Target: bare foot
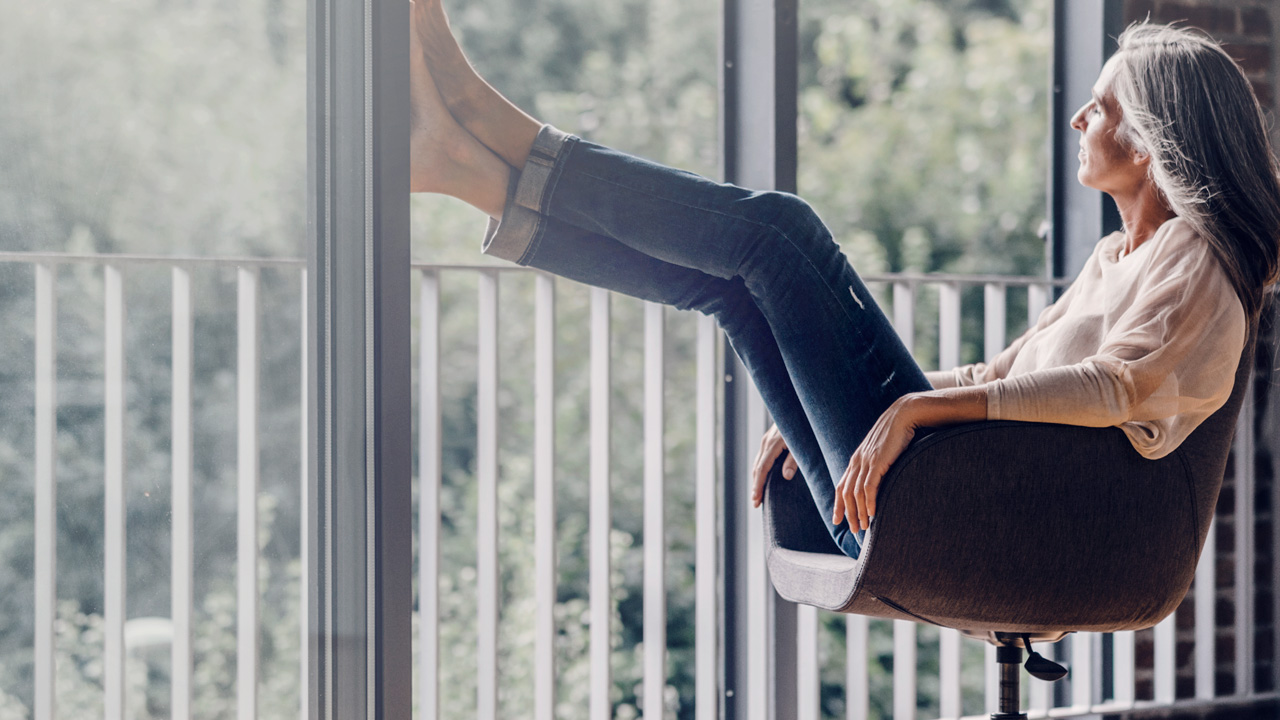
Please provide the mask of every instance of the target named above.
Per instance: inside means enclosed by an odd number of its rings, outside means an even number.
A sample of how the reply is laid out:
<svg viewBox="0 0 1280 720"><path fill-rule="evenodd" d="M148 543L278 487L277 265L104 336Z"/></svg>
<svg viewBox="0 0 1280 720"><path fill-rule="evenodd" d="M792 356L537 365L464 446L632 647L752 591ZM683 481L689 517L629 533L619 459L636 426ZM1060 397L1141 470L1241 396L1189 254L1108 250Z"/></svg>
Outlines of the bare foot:
<svg viewBox="0 0 1280 720"><path fill-rule="evenodd" d="M469 133L515 168L523 167L533 142L541 128L541 123L523 112L484 81L471 65L453 35L440 0L413 0L412 18L414 27L420 39L429 71L448 110Z"/></svg>
<svg viewBox="0 0 1280 720"><path fill-rule="evenodd" d="M458 197L496 218L501 215L505 200L510 168L457 123L444 104L427 67L417 32L411 32L410 64L411 156L410 192L432 192Z"/></svg>

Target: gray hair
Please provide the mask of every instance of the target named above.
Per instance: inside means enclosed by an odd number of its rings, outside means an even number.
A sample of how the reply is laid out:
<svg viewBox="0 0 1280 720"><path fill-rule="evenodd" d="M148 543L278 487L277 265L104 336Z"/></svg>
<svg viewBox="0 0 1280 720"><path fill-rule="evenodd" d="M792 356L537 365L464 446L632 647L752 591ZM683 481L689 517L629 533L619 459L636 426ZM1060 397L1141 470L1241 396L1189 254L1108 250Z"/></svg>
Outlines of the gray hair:
<svg viewBox="0 0 1280 720"><path fill-rule="evenodd" d="M1245 74L1214 40L1187 29L1144 23L1131 25L1118 39L1114 92L1123 114L1117 136L1126 146L1150 156L1149 175L1175 214L1183 218L1212 246L1250 318L1258 314L1263 287L1277 280L1280 251L1280 172L1269 142L1260 105Z"/></svg>

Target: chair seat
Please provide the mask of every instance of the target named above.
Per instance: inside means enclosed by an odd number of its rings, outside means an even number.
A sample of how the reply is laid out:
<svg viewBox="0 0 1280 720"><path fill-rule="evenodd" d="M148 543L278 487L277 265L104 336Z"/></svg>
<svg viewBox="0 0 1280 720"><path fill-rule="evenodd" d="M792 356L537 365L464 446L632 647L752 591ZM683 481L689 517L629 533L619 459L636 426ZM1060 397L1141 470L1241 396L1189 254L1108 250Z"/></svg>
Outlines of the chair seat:
<svg viewBox="0 0 1280 720"><path fill-rule="evenodd" d="M1120 428L1091 428L1052 424L993 421L951 426L916 439L880 484L877 512L858 560L846 557L829 537L803 478L783 479L777 462L766 486L764 517L768 566L775 588L783 598L833 611L934 623L995 642L995 633L1031 633L1032 640L1053 641L1072 631L1119 631L1151 627L1175 609L1190 586L1214 510L1252 357L1254 334L1250 333L1231 398L1170 455L1153 461L1138 455Z"/></svg>

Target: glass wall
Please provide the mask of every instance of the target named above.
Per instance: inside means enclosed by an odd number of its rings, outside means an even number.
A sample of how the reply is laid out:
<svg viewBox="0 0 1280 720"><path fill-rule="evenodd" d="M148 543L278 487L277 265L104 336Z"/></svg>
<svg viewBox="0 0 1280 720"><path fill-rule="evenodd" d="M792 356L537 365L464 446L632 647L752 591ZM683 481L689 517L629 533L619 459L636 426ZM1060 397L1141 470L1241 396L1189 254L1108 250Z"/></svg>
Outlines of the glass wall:
<svg viewBox="0 0 1280 720"><path fill-rule="evenodd" d="M452 27L481 75L533 116L588 139L712 177L719 175L718 62L719 2L714 0L559 0L533 4L508 0L446 2ZM476 277L468 272L440 271L443 452L439 592L440 718L476 715L477 619ZM504 273L499 276L499 557L498 716L531 717L535 696L535 615L534 438L535 278L529 273ZM586 287L567 281L556 281L555 474L557 541L555 668L558 718L587 718L590 697L589 398L590 292ZM611 489L613 502L611 704L618 719L642 714L644 545L642 498L644 307L638 300L618 297L611 303ZM666 311L665 394L666 557L667 651L665 701L670 717L692 718L694 706L694 369L696 316ZM502 264L479 254L486 218L478 211L447 198L417 195L413 202L413 256L425 263Z"/></svg>
<svg viewBox="0 0 1280 720"><path fill-rule="evenodd" d="M801 0L798 193L814 205L860 273L936 272L1044 275L1046 252L1040 234L1047 217L1049 67L1052 51L1052 3L1047 0ZM823 616L823 710L827 717L843 717L844 618ZM869 666L872 716L885 717L892 709L892 624L871 622ZM921 716L938 716L938 630L922 626L917 635ZM927 369L938 366L937 290L923 289L916 299L915 354ZM975 285L963 293L961 363L983 360L983 289ZM963 714L982 714L983 676L979 673L964 677ZM1025 326L1027 295L1010 292L1007 337L1015 337ZM965 640L965 668L982 669L982 645ZM889 288L880 287L883 308L891 308Z"/></svg>
<svg viewBox="0 0 1280 720"><path fill-rule="evenodd" d="M296 717L299 709L300 304L306 205L306 7L302 0L50 2L0 1L0 333L0 396L0 678L0 717L40 717L55 698L58 717L111 717L230 716L255 702L258 717ZM56 362L40 351L50 340ZM51 687L41 683L57 664Z"/></svg>

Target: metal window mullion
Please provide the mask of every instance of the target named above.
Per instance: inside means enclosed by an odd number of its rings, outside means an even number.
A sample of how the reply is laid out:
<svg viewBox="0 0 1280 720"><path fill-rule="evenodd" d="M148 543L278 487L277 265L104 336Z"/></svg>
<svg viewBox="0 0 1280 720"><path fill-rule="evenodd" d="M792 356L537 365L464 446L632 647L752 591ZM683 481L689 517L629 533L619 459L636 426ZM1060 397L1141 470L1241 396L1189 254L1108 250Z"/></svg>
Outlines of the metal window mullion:
<svg viewBox="0 0 1280 720"><path fill-rule="evenodd" d="M589 498L590 594L590 720L609 720L612 716L610 657L612 609L610 576L611 572L610 412L610 293L602 288L592 288L591 293L590 327Z"/></svg>
<svg viewBox="0 0 1280 720"><path fill-rule="evenodd" d="M555 368L555 284L552 276L540 274L536 277L535 340L535 574L536 578L535 719L540 720L555 720L555 647L556 559L555 555L556 525L555 468L554 464L555 446L554 382Z"/></svg>
<svg viewBox="0 0 1280 720"><path fill-rule="evenodd" d="M479 277L477 388L477 470L478 502L477 549L477 717L481 720L497 720L498 680L498 519L498 404L497 400L498 382L497 346L498 340L498 275L491 272L480 272Z"/></svg>
<svg viewBox="0 0 1280 720"><path fill-rule="evenodd" d="M53 720L57 713L55 682L55 632L57 596L56 589L57 490L56 482L57 390L56 386L57 338L57 265L38 263L35 267L35 458L35 493L34 640L34 707L36 720Z"/></svg>
<svg viewBox="0 0 1280 720"><path fill-rule="evenodd" d="M702 315L698 317L696 360L696 394L695 545L695 720L717 720L719 687L718 664L719 615L717 554L719 550L718 505L718 480L716 472L716 390L720 380L717 364L717 324L711 316Z"/></svg>
<svg viewBox="0 0 1280 720"><path fill-rule="evenodd" d="M408 96L402 91L408 81L408 5L360 1L308 0L308 277L308 384L309 400L307 513L317 521L309 524L308 559L312 573L308 598L307 687L310 718L408 718L411 704L412 521L411 508L411 370L409 340Z"/></svg>
<svg viewBox="0 0 1280 720"><path fill-rule="evenodd" d="M194 603L194 549L192 480L193 456L192 389L193 354L192 297L190 275L187 269L174 266L172 270L172 400L171 432L172 464L171 511L172 515L171 600L172 628L171 661L171 711L173 717L190 717L192 697L192 615Z"/></svg>
<svg viewBox="0 0 1280 720"><path fill-rule="evenodd" d="M240 267L237 274L238 315L237 392L238 437L237 526L237 699L238 717L242 720L254 720L257 716L257 687L259 650L258 525L259 455L258 430L258 400L260 379L258 357L258 305L259 277L256 269Z"/></svg>
<svg viewBox="0 0 1280 720"><path fill-rule="evenodd" d="M664 384L664 311L662 305L646 301L644 316L644 459L643 468L644 544L643 619L644 673L643 710L646 717L662 719L666 678L665 513L663 430L664 426L663 388Z"/></svg>
<svg viewBox="0 0 1280 720"><path fill-rule="evenodd" d="M440 489L442 466L442 434L440 398L440 293L439 274L425 270L420 274L419 357L419 558L420 699L419 705L426 720L437 720L440 709L439 686L439 655Z"/></svg>
<svg viewBox="0 0 1280 720"><path fill-rule="evenodd" d="M124 345L125 307L122 276L119 268L108 264L104 269L105 312L104 375L105 490L104 499L104 594L103 602L104 640L103 670L104 680L104 713L107 720L122 720L125 716L125 664L124 627L126 616L126 505L124 467L125 384L126 380Z"/></svg>

